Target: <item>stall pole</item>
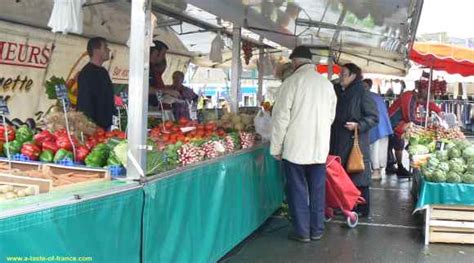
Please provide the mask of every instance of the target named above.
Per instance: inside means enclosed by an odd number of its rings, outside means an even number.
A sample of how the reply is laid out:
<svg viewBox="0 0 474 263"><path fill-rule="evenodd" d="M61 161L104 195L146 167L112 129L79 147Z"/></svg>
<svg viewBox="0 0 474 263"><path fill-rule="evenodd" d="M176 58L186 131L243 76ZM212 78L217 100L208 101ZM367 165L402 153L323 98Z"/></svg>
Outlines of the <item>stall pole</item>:
<svg viewBox="0 0 474 263"><path fill-rule="evenodd" d="M429 83L427 96L426 109L425 124L425 128L427 128L428 124L428 120L430 112L430 106L429 108L430 102L430 95L432 83L433 73L433 66L432 68L431 66L430 71Z"/></svg>
<svg viewBox="0 0 474 263"><path fill-rule="evenodd" d="M131 25L129 59L129 98L128 127L127 178L132 179L137 179L144 175L144 169L146 166L146 153L147 125L148 95L149 83L148 84L149 64L149 50L151 34L150 21L151 0L133 0L131 3Z"/></svg>
<svg viewBox="0 0 474 263"><path fill-rule="evenodd" d="M241 64L241 27L233 27L233 40L232 57L231 80L231 111L235 113L239 112L238 111L239 105L238 95L240 90Z"/></svg>
<svg viewBox="0 0 474 263"><path fill-rule="evenodd" d="M259 48L259 55L258 62L259 60L258 67L258 84L257 97L258 105L256 106L260 105L259 103L263 101L263 87L264 67L264 63L263 65L264 57L264 48L265 47L261 46Z"/></svg>
<svg viewBox="0 0 474 263"><path fill-rule="evenodd" d="M330 47L329 51L328 60L327 66L328 64L328 69L327 76L330 82L332 80L333 72L333 65L332 54L332 50Z"/></svg>

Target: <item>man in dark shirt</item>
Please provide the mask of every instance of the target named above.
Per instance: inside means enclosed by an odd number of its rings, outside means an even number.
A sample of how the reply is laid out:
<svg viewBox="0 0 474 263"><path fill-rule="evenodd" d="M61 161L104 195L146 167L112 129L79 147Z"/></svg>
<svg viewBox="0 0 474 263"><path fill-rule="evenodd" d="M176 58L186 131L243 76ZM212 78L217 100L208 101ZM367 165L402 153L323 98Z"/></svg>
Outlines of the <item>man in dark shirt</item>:
<svg viewBox="0 0 474 263"><path fill-rule="evenodd" d="M101 64L108 60L110 51L108 47L106 39L99 37L89 39L87 46L87 51L90 58L89 63L85 65L79 74L78 79L78 99L77 108L92 120L97 125L107 130L112 124L112 118L115 110L114 103L113 85L108 72Z"/></svg>
<svg viewBox="0 0 474 263"><path fill-rule="evenodd" d="M167 67L166 54L168 49L169 49L167 45L161 41L154 41L154 47L150 47L150 58L149 81L149 105L153 106L155 107L159 105L156 95L156 91L165 89L165 85L163 81L162 76Z"/></svg>

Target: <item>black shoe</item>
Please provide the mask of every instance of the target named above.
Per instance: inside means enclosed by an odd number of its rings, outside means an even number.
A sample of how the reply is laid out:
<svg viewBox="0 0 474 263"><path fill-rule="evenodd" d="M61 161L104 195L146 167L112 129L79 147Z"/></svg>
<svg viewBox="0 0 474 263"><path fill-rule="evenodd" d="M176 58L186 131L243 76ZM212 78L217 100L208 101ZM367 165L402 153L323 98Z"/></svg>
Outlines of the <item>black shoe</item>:
<svg viewBox="0 0 474 263"><path fill-rule="evenodd" d="M310 242L312 240L308 237L303 237L298 235L294 233L290 233L288 236L288 239L295 241L306 243Z"/></svg>
<svg viewBox="0 0 474 263"><path fill-rule="evenodd" d="M310 239L314 241L318 241L322 239L323 235L324 234L318 234L320 235L311 236Z"/></svg>
<svg viewBox="0 0 474 263"><path fill-rule="evenodd" d="M411 178L412 176L412 174L407 170L403 167L402 167L398 169L397 173L397 177L401 179L407 178Z"/></svg>
<svg viewBox="0 0 474 263"><path fill-rule="evenodd" d="M390 165L385 168L386 175L391 175L396 174L398 170L394 167L396 166Z"/></svg>

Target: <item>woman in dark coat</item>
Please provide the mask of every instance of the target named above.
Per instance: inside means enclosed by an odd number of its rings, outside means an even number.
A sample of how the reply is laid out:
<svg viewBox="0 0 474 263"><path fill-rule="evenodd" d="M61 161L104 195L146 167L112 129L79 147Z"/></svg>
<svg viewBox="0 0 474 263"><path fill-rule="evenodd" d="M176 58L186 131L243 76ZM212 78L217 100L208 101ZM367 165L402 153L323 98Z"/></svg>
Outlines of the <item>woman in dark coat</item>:
<svg viewBox="0 0 474 263"><path fill-rule="evenodd" d="M344 167L345 167L353 145L354 137L354 130L359 128L359 142L362 153L364 157L365 171L361 173L349 175L354 183L362 193L362 197L368 202L364 205L359 205L355 210L364 217L367 217L370 210L370 201L369 189L371 178L369 130L378 124L378 111L376 105L371 97L370 92L366 91L363 86L361 69L352 62L343 66L341 71L340 84L335 87L338 99L337 103L335 119L332 126L331 135L331 154L340 156Z"/></svg>

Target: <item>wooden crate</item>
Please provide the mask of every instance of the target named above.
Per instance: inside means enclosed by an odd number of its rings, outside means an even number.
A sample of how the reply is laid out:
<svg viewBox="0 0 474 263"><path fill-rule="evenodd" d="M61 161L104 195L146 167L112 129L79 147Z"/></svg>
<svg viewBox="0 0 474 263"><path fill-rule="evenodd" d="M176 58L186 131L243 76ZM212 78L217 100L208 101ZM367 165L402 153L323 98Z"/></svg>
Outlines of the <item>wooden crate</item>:
<svg viewBox="0 0 474 263"><path fill-rule="evenodd" d="M39 188L39 193L45 193L49 192L52 187L52 182L51 180L35 178L32 177L13 175L2 173L0 173L0 181L13 183L22 184L37 185Z"/></svg>
<svg viewBox="0 0 474 263"><path fill-rule="evenodd" d="M40 163L29 162L15 161L11 161L11 165L12 169L23 171L34 170L38 170L41 168L42 164ZM0 164L8 165L8 160L6 160L2 159L1 161L0 159Z"/></svg>
<svg viewBox="0 0 474 263"><path fill-rule="evenodd" d="M53 164L44 164L40 169L50 169L54 173L59 173L57 174L66 173L77 172L83 174L99 174L101 178L89 180L84 182L82 182L53 187L52 190L61 189L74 186L82 185L90 183L94 183L102 181L108 181L111 177L109 171L106 169L101 169L84 167L70 166L65 166Z"/></svg>
<svg viewBox="0 0 474 263"><path fill-rule="evenodd" d="M432 243L447 243L470 244L474 244L474 206L447 206L435 205L429 207L426 211L425 234L425 245Z"/></svg>

